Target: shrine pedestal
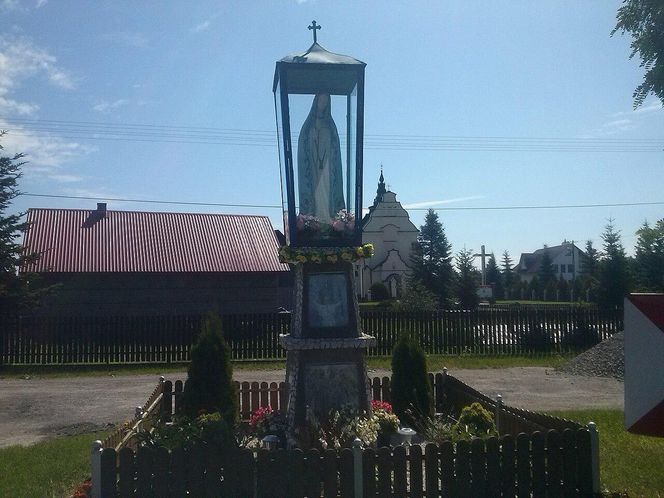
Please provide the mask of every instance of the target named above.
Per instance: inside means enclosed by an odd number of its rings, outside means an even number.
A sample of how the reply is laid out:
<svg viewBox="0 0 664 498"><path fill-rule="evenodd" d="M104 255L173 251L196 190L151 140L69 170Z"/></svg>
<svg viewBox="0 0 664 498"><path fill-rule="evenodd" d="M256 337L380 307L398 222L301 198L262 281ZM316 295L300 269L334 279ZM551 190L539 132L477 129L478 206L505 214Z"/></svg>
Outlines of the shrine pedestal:
<svg viewBox="0 0 664 498"><path fill-rule="evenodd" d="M375 338L362 333L357 298L355 292L353 268L350 261L332 264L298 263L296 267L294 310L291 325L291 334L280 335L280 343L287 351L286 381L289 386L287 418L289 430L293 435L295 428L305 424L308 409L319 419L326 418L330 411L348 407L371 412L371 390L366 367L366 349L375 345Z"/></svg>

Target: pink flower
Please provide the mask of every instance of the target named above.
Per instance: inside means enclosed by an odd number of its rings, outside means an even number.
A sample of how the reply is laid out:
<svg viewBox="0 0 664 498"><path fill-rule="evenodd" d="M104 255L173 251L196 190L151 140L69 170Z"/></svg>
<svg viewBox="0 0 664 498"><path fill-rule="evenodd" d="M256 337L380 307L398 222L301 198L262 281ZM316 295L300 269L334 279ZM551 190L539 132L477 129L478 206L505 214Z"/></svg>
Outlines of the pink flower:
<svg viewBox="0 0 664 498"><path fill-rule="evenodd" d="M332 228L336 231L340 232L344 231L345 227L345 225L343 221L339 220L335 220L332 224Z"/></svg>
<svg viewBox="0 0 664 498"><path fill-rule="evenodd" d="M296 226L297 226L297 230L300 231L304 230L305 226L305 220L303 216L301 215L297 217Z"/></svg>

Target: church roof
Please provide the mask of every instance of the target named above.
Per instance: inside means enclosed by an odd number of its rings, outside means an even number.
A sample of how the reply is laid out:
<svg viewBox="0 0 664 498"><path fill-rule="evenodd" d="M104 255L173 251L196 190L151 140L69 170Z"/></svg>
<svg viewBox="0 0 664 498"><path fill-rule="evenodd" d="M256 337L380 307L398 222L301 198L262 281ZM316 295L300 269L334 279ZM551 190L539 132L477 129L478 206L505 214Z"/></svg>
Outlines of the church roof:
<svg viewBox="0 0 664 498"><path fill-rule="evenodd" d="M99 204L97 210L65 209L29 209L27 219L30 226L23 241L27 251L41 254L38 261L22 270L32 272L225 272L235 273L256 272L289 272L288 266L279 262L278 252L279 242L267 216L188 213L142 212L106 210L104 204Z"/></svg>

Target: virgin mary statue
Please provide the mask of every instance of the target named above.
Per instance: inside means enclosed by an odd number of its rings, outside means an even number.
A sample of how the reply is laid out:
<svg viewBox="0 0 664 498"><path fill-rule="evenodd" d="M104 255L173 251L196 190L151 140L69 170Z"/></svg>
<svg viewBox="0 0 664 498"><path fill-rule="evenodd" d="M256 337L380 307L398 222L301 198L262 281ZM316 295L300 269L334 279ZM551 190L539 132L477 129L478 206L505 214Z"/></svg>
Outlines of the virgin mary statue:
<svg viewBox="0 0 664 498"><path fill-rule="evenodd" d="M335 123L331 115L330 104L330 96L326 94L317 94L314 98L311 109L301 129L298 141L298 170L299 210L301 214L312 215L318 218L321 222L329 223L340 210L345 208L343 192L342 164L339 137Z"/></svg>

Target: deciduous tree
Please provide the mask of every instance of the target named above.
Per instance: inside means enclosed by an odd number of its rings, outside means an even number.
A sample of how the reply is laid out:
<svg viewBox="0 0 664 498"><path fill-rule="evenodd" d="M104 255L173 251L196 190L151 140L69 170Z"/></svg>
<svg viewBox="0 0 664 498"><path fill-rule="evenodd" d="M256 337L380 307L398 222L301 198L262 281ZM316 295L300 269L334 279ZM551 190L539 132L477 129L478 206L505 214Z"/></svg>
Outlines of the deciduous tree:
<svg viewBox="0 0 664 498"><path fill-rule="evenodd" d="M664 3L660 0L625 0L617 13L617 24L611 33L612 37L616 32L629 33L632 38L630 59L638 54L641 60L640 66L646 70L643 81L635 90L633 94L635 108L639 107L650 93L656 95L664 105Z"/></svg>
<svg viewBox="0 0 664 498"><path fill-rule="evenodd" d="M659 219L652 228L646 221L639 229L636 233L638 237L635 247L635 263L637 276L638 289L644 291L659 292L664 291L664 219Z"/></svg>

